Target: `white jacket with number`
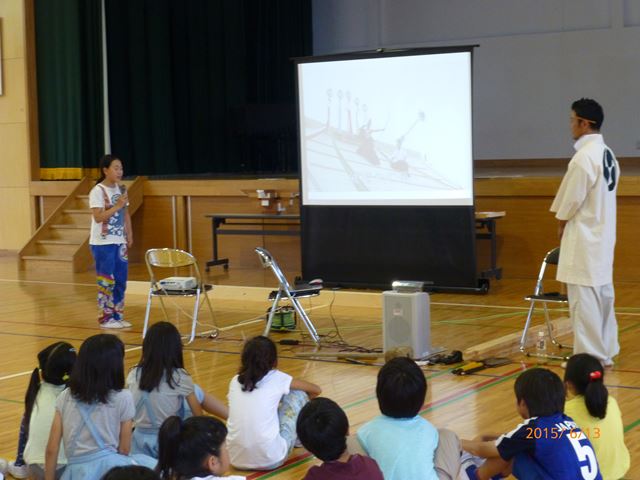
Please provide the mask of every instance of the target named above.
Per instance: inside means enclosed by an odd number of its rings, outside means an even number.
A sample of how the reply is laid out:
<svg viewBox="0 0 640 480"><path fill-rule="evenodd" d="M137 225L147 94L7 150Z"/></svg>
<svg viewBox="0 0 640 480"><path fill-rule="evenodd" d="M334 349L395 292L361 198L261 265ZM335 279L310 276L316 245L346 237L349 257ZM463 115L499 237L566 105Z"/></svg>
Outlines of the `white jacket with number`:
<svg viewBox="0 0 640 480"><path fill-rule="evenodd" d="M590 134L579 137L574 146L576 152L569 163L568 168L550 210L556 213L556 218L567 222L561 242L560 258L556 277L560 282L588 286L599 286L612 283L614 249L616 240L616 195L620 174L620 168L614 154L604 142L601 134Z"/></svg>

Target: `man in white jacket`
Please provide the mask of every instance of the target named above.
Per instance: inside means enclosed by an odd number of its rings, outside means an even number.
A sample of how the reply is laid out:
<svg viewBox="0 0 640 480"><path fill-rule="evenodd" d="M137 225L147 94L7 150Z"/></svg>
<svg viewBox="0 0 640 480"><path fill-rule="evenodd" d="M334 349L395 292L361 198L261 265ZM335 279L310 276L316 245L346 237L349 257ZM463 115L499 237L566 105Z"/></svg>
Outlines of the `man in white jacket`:
<svg viewBox="0 0 640 480"><path fill-rule="evenodd" d="M613 366L613 358L619 353L618 328L614 310L614 290L612 280L614 250L616 238L616 194L620 173L619 165L612 151L604 142L600 130L604 117L602 108L595 100L583 98L572 103L570 118L575 152L551 207L559 222L559 234L561 241L560 257L557 272L557 280L566 283L574 334L574 353L588 353L595 356L606 366Z"/></svg>

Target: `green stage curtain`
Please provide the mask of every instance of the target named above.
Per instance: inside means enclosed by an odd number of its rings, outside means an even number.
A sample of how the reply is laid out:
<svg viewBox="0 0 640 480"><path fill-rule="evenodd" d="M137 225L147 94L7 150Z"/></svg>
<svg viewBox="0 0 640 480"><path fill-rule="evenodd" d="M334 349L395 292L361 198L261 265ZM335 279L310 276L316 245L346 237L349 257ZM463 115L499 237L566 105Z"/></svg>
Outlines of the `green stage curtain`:
<svg viewBox="0 0 640 480"><path fill-rule="evenodd" d="M297 170L297 160L294 65L289 58L311 54L311 0L106 0L109 100L112 151L123 159L127 174L158 175L224 173L292 172Z"/></svg>
<svg viewBox="0 0 640 480"><path fill-rule="evenodd" d="M35 16L40 152L41 179L61 179L80 178L92 167L97 167L97 163L104 150L103 113L103 92L101 6L101 0L35 0Z"/></svg>

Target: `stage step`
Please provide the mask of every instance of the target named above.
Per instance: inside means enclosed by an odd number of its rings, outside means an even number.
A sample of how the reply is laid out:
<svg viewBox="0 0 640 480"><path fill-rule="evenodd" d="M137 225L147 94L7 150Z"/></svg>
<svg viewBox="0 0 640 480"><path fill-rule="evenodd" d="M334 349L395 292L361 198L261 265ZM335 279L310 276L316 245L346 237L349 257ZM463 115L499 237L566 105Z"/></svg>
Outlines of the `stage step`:
<svg viewBox="0 0 640 480"><path fill-rule="evenodd" d="M66 224L70 224L74 225L83 226L90 225L90 221L92 213L90 209L64 209L61 220Z"/></svg>
<svg viewBox="0 0 640 480"><path fill-rule="evenodd" d="M32 271L39 271L43 270L50 271L62 271L66 272L73 271L73 257L70 255L22 255L22 262L24 269Z"/></svg>
<svg viewBox="0 0 640 480"><path fill-rule="evenodd" d="M82 244L82 241L73 241L58 239L45 239L36 241L37 249L38 254L42 255L63 256L72 256Z"/></svg>
<svg viewBox="0 0 640 480"><path fill-rule="evenodd" d="M93 265L93 260L89 247L89 241L92 212L89 206L89 193L94 183L86 176L48 217L19 253L22 267L29 270L52 270L80 272L85 271ZM129 211L132 216L143 202L143 177L139 177L128 185L130 200Z"/></svg>

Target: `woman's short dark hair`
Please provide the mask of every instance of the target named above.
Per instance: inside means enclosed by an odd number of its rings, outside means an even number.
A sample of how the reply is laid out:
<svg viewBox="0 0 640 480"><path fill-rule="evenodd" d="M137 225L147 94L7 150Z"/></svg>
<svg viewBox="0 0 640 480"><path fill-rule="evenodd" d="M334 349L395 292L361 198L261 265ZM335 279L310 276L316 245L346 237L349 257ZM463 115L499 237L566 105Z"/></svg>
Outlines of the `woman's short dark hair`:
<svg viewBox="0 0 640 480"><path fill-rule="evenodd" d="M604 383L604 370L599 360L591 355L584 353L571 356L567 363L564 380L570 382L575 387L577 395L583 395L588 412L591 416L602 419L606 417L608 398L608 391Z"/></svg>
<svg viewBox="0 0 640 480"><path fill-rule="evenodd" d="M410 418L417 415L424 403L427 390L427 384L423 372L412 359L405 357L397 357L392 359L383 366L378 373L376 391L380 410L384 415L395 418Z"/></svg>
<svg viewBox="0 0 640 480"><path fill-rule="evenodd" d="M158 437L158 462L156 470L163 479L207 477L212 474L203 466L209 455L220 457L222 445L226 439L227 429L221 421L213 417L195 416L183 421L179 416L171 416L164 421L160 429Z"/></svg>
<svg viewBox="0 0 640 480"><path fill-rule="evenodd" d="M516 380L514 387L516 398L519 403L523 399L528 409L530 417L539 417L548 416L564 412L565 396L565 389L562 381L558 375L548 369L538 368L533 368L522 373Z"/></svg>
<svg viewBox="0 0 640 480"><path fill-rule="evenodd" d="M275 343L267 337L261 336L256 336L245 343L241 356L241 364L238 375L238 381L242 386L242 390L251 392L255 389L257 384L266 374L277 366L277 349Z"/></svg>
<svg viewBox="0 0 640 480"><path fill-rule="evenodd" d="M159 386L163 379L167 382L170 388L174 388L175 379L173 375L175 370L184 368L182 340L179 331L171 322L162 321L151 326L147 332L143 341L141 361L138 365L140 370L139 383L139 388L144 391L150 392Z"/></svg>
<svg viewBox="0 0 640 480"><path fill-rule="evenodd" d="M349 429L349 424L346 414L338 404L328 398L318 397L308 402L302 409L297 420L297 434L304 447L310 452L323 461L332 461L337 459L346 451L346 439Z"/></svg>
<svg viewBox="0 0 640 480"><path fill-rule="evenodd" d="M82 344L79 350L78 355L69 379L69 388L74 398L85 403L107 403L112 390L118 391L124 389L124 344L119 338L111 334L99 334L87 338Z"/></svg>

